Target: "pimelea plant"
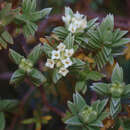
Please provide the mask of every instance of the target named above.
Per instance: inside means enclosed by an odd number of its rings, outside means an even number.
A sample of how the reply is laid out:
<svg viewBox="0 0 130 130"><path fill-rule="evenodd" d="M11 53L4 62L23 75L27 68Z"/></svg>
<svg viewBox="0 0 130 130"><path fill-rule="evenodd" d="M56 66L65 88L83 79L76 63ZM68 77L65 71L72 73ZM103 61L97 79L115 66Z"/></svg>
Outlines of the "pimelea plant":
<svg viewBox="0 0 130 130"><path fill-rule="evenodd" d="M8 47L10 60L14 62L17 66L17 70L12 74L10 81L11 85L19 86L24 82L30 86L34 90L35 85L40 91L44 104L51 111L55 112L63 117L63 122L67 125L66 130L100 130L100 128L104 127L104 120L109 118L115 121L115 123L111 128L111 130L118 130L118 128L122 127L126 130L130 129L127 125L127 119L119 115L126 111L123 107L123 100L130 98L130 85L125 85L123 78L123 71L117 62L116 64L111 77L111 83L108 83L106 75L102 71L107 63L114 65L114 57L123 54L124 45L130 42L130 39L124 37L127 33L127 31L122 31L119 29L114 29L114 17L111 13L103 19L101 23L98 23L98 18L90 20L84 15L78 12L73 12L69 7L65 7L65 15L61 17L65 26L55 27L49 36L44 36L39 44L34 47L30 53L26 52L26 48L22 47L25 53L24 56L14 49ZM34 35L38 28L37 22L42 19L50 13L51 8L44 9L40 11L36 11L36 0L23 0L20 8L12 9L11 4L7 3L5 5L0 12L0 44L1 48L7 48L8 43L14 44L13 37L5 26L13 23L16 27L16 30L22 30L18 33L22 33L28 39L29 37ZM51 89L59 85L62 90L61 82L69 86L69 90L74 91L73 98L73 102L68 101L68 105L69 111L65 113L58 110L54 106L54 109L48 102L44 92L51 86ZM42 115L43 113L42 108L38 109L33 112L34 117L22 121L21 124L29 124L36 123L36 130L42 130L42 124L46 124L52 117L49 115ZM0 100L0 130L5 130L5 119L4 112L10 111L18 106L18 101L12 100ZM93 99L86 100L87 94L97 96L97 97ZM102 78L106 79L107 83L103 83ZM99 94L102 97L98 97Z"/></svg>

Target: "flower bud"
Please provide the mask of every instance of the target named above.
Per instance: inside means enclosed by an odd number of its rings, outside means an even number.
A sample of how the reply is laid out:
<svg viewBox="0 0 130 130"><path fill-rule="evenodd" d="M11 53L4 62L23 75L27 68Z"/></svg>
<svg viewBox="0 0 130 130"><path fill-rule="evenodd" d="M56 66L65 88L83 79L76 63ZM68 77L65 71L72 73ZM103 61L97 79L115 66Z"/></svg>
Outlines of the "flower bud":
<svg viewBox="0 0 130 130"><path fill-rule="evenodd" d="M19 63L19 68L22 69L27 72L30 72L33 66L34 65L30 62L32 61L26 60L24 57L21 61L20 65Z"/></svg>
<svg viewBox="0 0 130 130"><path fill-rule="evenodd" d="M124 90L124 85L119 83L113 83L110 89L110 93L112 94L112 97L120 97L122 94Z"/></svg>
<svg viewBox="0 0 130 130"><path fill-rule="evenodd" d="M92 109L92 107L86 107L86 108L82 110L79 114L79 116L81 120L82 121L87 124L93 122L97 117L97 112Z"/></svg>

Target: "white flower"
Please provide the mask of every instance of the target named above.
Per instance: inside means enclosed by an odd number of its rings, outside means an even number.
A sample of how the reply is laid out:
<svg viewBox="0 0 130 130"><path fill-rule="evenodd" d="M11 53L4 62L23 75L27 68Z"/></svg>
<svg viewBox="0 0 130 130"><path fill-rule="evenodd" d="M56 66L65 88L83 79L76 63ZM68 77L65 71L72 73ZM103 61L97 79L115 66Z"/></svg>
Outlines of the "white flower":
<svg viewBox="0 0 130 130"><path fill-rule="evenodd" d="M68 73L69 72L66 68L62 67L63 68L60 68L59 72L57 73L59 73L63 76L65 77Z"/></svg>
<svg viewBox="0 0 130 130"><path fill-rule="evenodd" d="M71 57L74 53L74 49L73 48L71 49L65 49L65 56L67 57Z"/></svg>
<svg viewBox="0 0 130 130"><path fill-rule="evenodd" d="M57 47L59 51L64 51L65 49L65 45L62 43L60 43Z"/></svg>
<svg viewBox="0 0 130 130"><path fill-rule="evenodd" d="M52 57L50 58L55 59L60 59L60 51L53 50L52 53Z"/></svg>
<svg viewBox="0 0 130 130"><path fill-rule="evenodd" d="M47 61L45 65L46 66L50 68L54 68L54 63L55 65L54 60L50 59L47 59Z"/></svg>
<svg viewBox="0 0 130 130"><path fill-rule="evenodd" d="M77 27L75 28L80 28L81 24L81 21L74 18L73 17L72 22L74 25L75 26Z"/></svg>
<svg viewBox="0 0 130 130"><path fill-rule="evenodd" d="M63 21L66 25L70 24L71 20L71 16L69 15L64 16L62 18Z"/></svg>
<svg viewBox="0 0 130 130"><path fill-rule="evenodd" d="M63 63L65 68L67 68L72 65L72 62L70 58L65 58L67 59L62 60L62 64Z"/></svg>
<svg viewBox="0 0 130 130"><path fill-rule="evenodd" d="M77 26L76 25L71 23L68 28L69 31L73 33L75 33L77 29Z"/></svg>
<svg viewBox="0 0 130 130"><path fill-rule="evenodd" d="M80 25L82 29L85 29L87 26L87 22L86 18L85 18L81 20L81 24Z"/></svg>
<svg viewBox="0 0 130 130"><path fill-rule="evenodd" d="M77 11L74 15L74 17L78 20L80 20L85 16L81 14Z"/></svg>

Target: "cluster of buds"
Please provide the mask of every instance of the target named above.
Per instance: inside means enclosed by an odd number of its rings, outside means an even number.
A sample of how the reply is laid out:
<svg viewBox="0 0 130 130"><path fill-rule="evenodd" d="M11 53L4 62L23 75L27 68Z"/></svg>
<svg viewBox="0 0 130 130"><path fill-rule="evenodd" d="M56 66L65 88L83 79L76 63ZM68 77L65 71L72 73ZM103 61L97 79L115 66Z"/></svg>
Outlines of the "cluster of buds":
<svg viewBox="0 0 130 130"><path fill-rule="evenodd" d="M19 64L19 68L23 70L24 70L24 71L29 73L32 69L33 65L30 60L28 60L24 58L20 61L22 62Z"/></svg>
<svg viewBox="0 0 130 130"><path fill-rule="evenodd" d="M87 26L87 21L86 16L85 16L81 14L77 11L75 14L72 15L68 12L70 11L66 11L65 14L66 15L62 17L62 19L64 22L68 30L72 33L74 33L83 32L84 30ZM69 7L66 7L66 10L70 10L69 9Z"/></svg>
<svg viewBox="0 0 130 130"><path fill-rule="evenodd" d="M118 83L113 83L110 89L110 91L112 95L112 96L117 97L119 97L123 94L124 90L124 85L120 83L116 82Z"/></svg>
<svg viewBox="0 0 130 130"><path fill-rule="evenodd" d="M85 107L79 114L79 116L82 122L83 120L84 123L88 123L87 124L92 122L93 121L97 118L97 112L92 109L94 108L90 107Z"/></svg>
<svg viewBox="0 0 130 130"><path fill-rule="evenodd" d="M58 68L59 71L57 72L63 76L66 76L68 74L69 70L66 68L70 68L68 67L72 66L73 62L72 62L71 58L74 53L74 49L73 48L71 49L67 49L65 45L63 44L65 43L61 43L57 46L57 50L53 50L51 53L51 59L47 59L47 61L45 65L50 68L53 69L54 67Z"/></svg>

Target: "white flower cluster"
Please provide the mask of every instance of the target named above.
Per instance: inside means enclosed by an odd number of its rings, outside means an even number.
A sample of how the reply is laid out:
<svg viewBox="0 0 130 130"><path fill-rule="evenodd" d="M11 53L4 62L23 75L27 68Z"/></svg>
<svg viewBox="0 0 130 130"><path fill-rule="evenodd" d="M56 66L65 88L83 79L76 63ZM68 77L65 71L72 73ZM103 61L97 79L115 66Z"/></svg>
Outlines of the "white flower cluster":
<svg viewBox="0 0 130 130"><path fill-rule="evenodd" d="M72 15L68 12L70 11L65 11L65 16L62 17L62 19L70 32L75 33L79 32L83 32L84 30L87 26L87 21L86 16L85 16L81 14L77 11L75 14ZM65 10L69 10L71 8L67 7L66 6Z"/></svg>
<svg viewBox="0 0 130 130"><path fill-rule="evenodd" d="M51 54L52 54L51 57L51 59L47 59L46 66L52 69L53 68L56 66L59 70L58 73L59 73L63 76L66 76L68 74L69 70L67 68L71 66L73 64L71 58L71 57L74 53L74 49L73 48L71 49L66 49L66 46L62 43L61 43L57 46L57 50L53 50Z"/></svg>

